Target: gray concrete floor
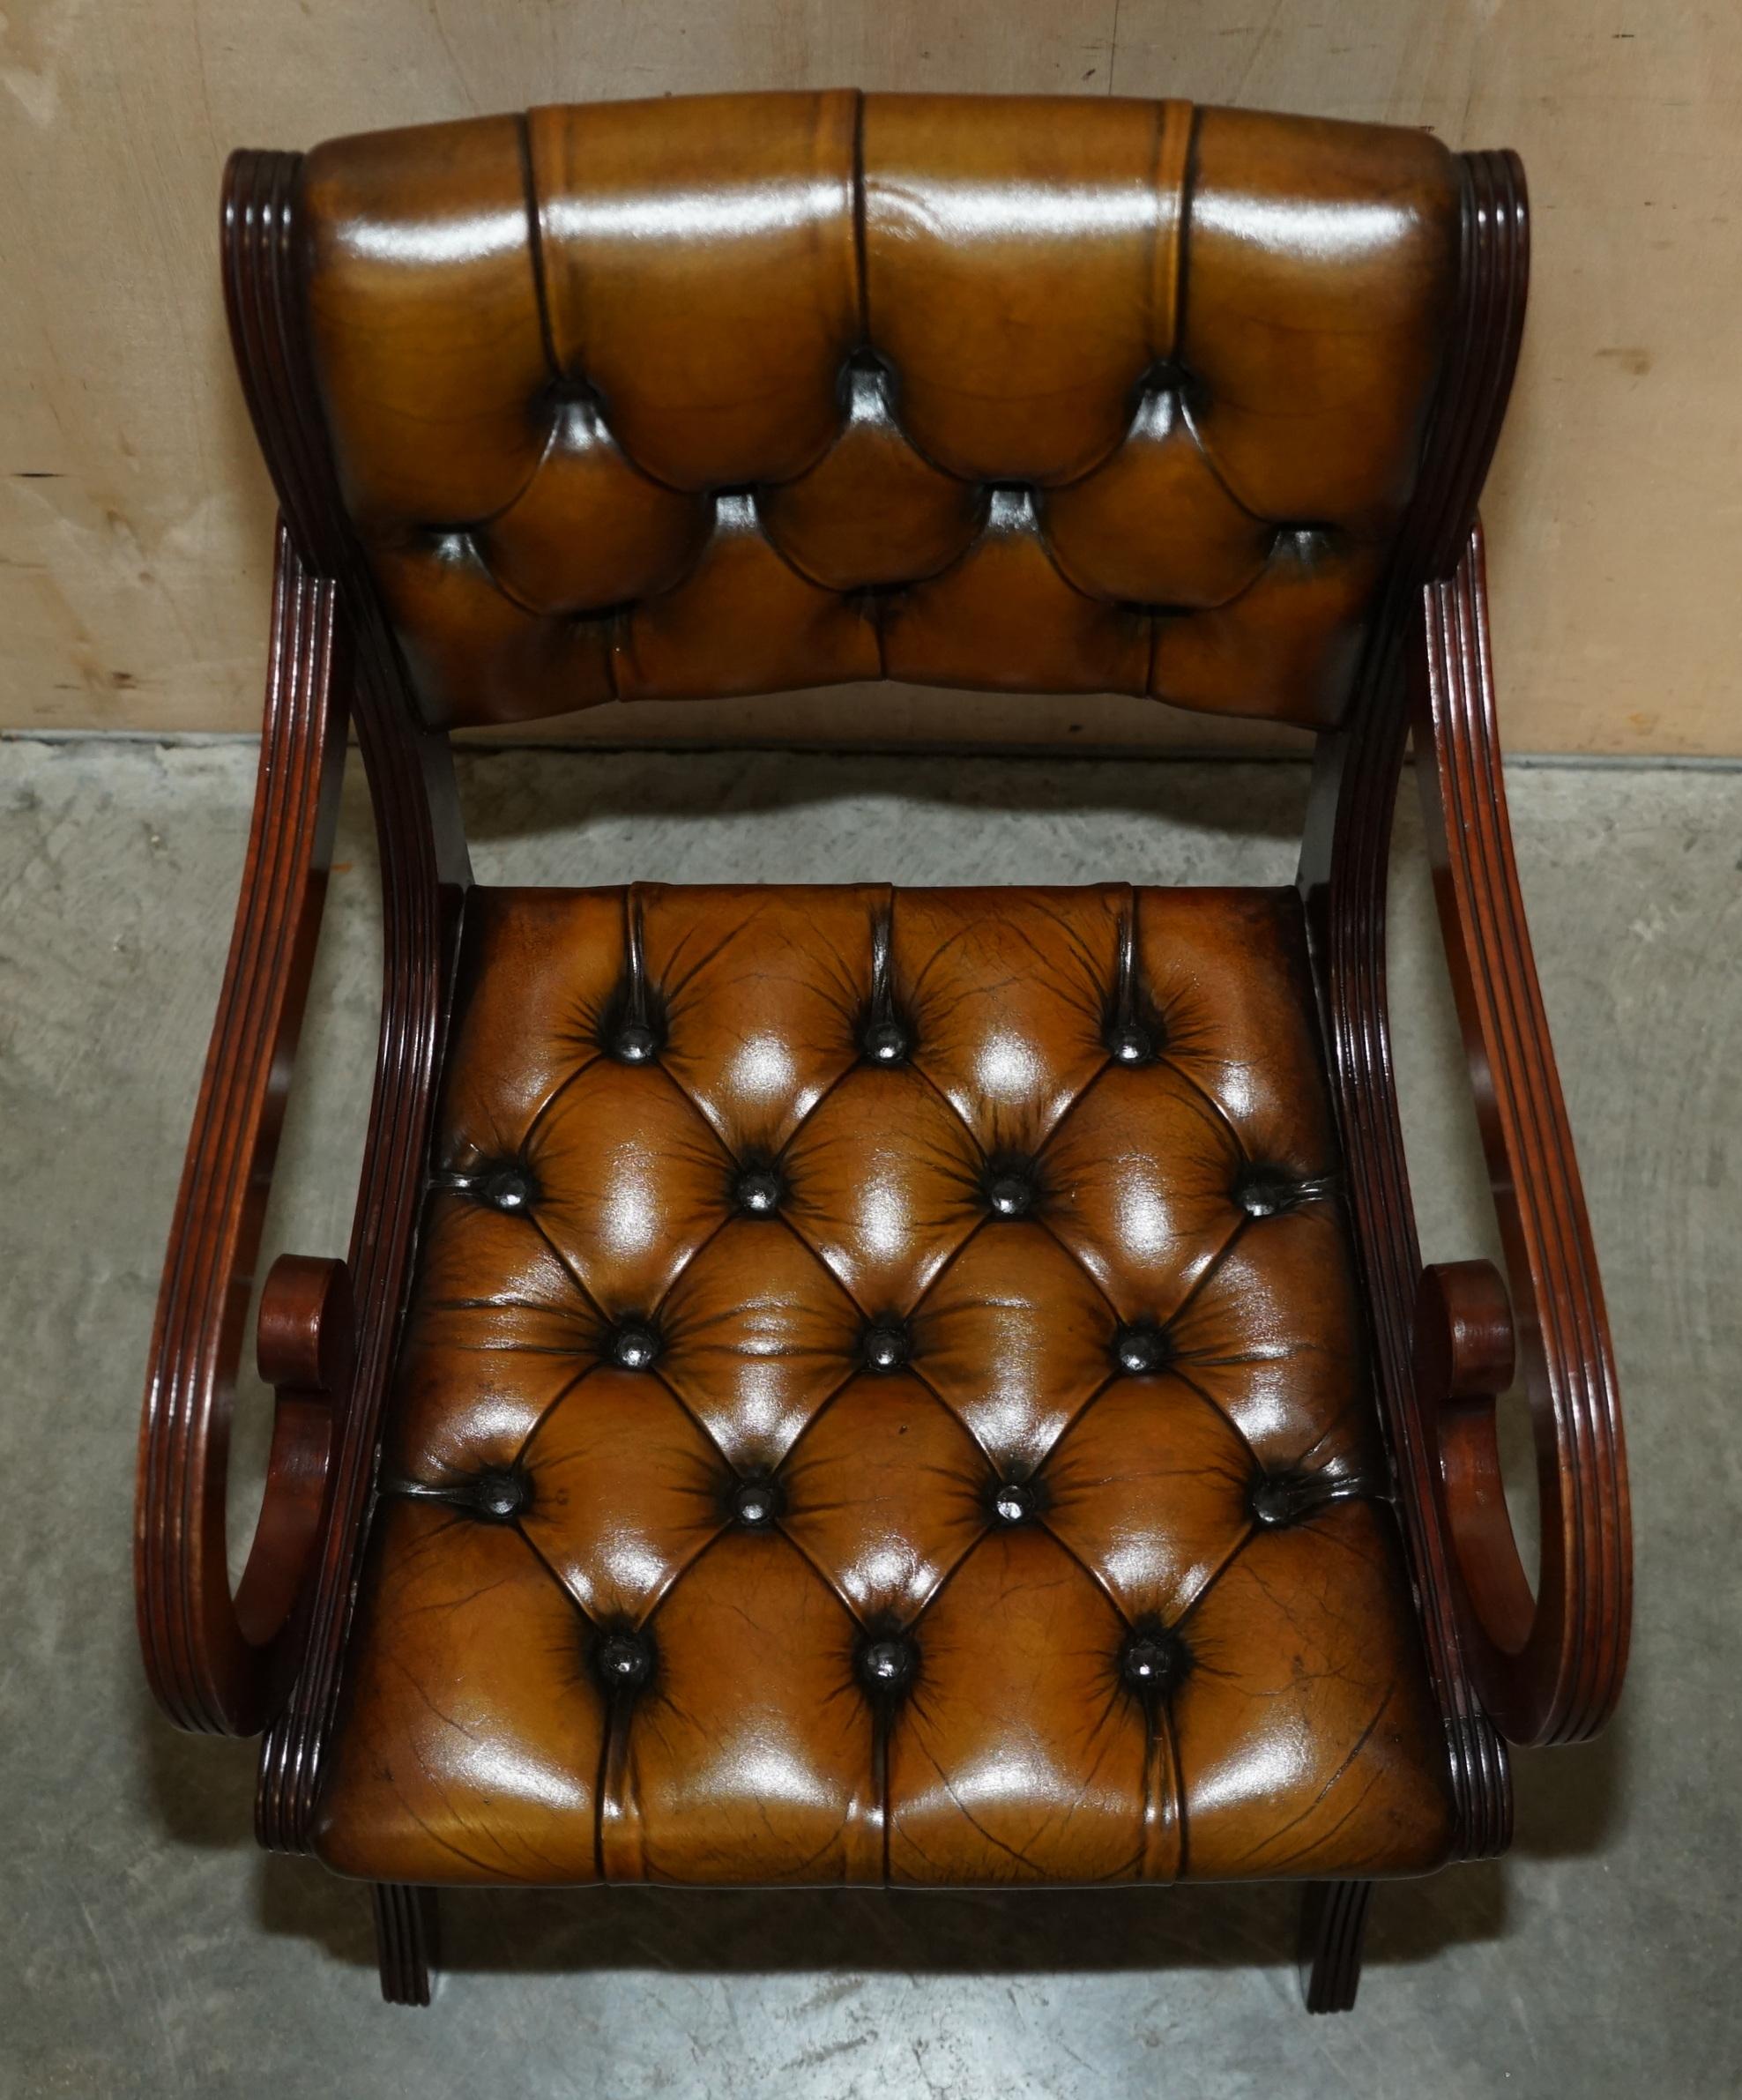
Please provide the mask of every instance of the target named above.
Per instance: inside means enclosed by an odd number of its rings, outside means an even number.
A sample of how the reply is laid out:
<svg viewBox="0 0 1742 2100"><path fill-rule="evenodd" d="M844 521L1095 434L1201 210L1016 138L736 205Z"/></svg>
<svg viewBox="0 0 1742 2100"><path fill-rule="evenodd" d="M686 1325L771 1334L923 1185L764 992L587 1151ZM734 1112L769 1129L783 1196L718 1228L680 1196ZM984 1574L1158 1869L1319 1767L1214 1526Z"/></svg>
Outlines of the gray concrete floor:
<svg viewBox="0 0 1742 2100"><path fill-rule="evenodd" d="M430 2014L378 2005L363 1894L313 1867L251 1849L249 1748L175 1736L151 1711L135 1656L128 1556L136 1410L156 1278L241 860L253 755L244 747L13 741L0 748L0 1292L8 1373L0 1399L0 1567L7 1628L0 1684L0 2093L477 2095L1095 2096L1146 2094L1733 2094L1742 2084L1742 2010L1736 1988L1738 1538L1742 1477L1736 1408L1742 1218L1733 1144L1742 1000L1742 773L1519 766L1511 780L1520 856L1610 1294L1631 1430L1641 1577L1634 1667L1621 1719L1597 1746L1518 1760L1519 1844L1510 1859L1381 1891L1359 2007L1348 2018L1307 2021L1289 1965L1293 1897L1275 1888L996 1896L481 1894L446 1903L450 1972ZM1299 766L535 754L470 757L464 779L484 879L1287 880L1305 790ZM309 1251L342 1251L372 1046L376 949L367 823L353 791L272 1239ZM1415 825L1401 831L1394 986L1413 1158L1430 1255L1479 1250L1488 1236L1454 1064Z"/></svg>

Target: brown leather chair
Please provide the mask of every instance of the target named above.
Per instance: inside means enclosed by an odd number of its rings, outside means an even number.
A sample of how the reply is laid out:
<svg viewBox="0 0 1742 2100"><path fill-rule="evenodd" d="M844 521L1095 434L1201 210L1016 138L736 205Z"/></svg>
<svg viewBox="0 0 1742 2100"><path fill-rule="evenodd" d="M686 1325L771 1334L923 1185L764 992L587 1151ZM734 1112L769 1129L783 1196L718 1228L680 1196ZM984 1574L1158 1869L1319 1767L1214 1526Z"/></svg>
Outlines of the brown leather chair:
<svg viewBox="0 0 1742 2100"><path fill-rule="evenodd" d="M1627 1654L1631 1562L1621 1437L1599 1285L1513 868L1493 722L1477 507L1522 327L1528 227L1518 163L1408 132L1137 101L942 99L828 93L569 107L234 158L225 190L225 278L239 367L282 509L260 784L234 942L169 1249L144 1424L138 1529L139 1623L152 1687L181 1726L264 1736L258 1835L374 1885L385 1994L426 2001L436 1887L457 1883L1053 1885L1277 1877L1306 1882L1309 2004L1351 2003L1372 1883L1501 1850L1510 1832L1508 1749L1588 1737L1613 1708ZM1011 690L1128 693L1314 730L1320 758L1297 888L1167 890L1122 878L1077 890L473 887L455 807L447 734L635 696L749 693L880 678ZM227 1420L270 1165L317 923L348 721L368 766L383 861L386 965L379 1067L349 1261L280 1260L262 1287L257 1348L279 1404L264 1514L234 1597L223 1537ZM1388 1054L1382 923L1389 815L1411 731L1509 1269L1420 1264ZM1515 1362L1537 1427L1544 1550L1533 1587L1508 1529L1493 1422Z"/></svg>

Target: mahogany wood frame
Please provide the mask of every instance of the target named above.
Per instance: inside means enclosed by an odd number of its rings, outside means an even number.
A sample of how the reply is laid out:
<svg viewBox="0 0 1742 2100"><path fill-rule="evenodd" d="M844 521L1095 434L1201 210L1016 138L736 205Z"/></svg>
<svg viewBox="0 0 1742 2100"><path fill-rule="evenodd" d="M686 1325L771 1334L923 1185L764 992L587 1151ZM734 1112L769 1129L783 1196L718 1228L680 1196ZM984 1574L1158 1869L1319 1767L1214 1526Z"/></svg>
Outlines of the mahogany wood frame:
<svg viewBox="0 0 1742 2100"><path fill-rule="evenodd" d="M142 1433L135 1552L141 1639L153 1691L180 1726L245 1735L264 1729L256 1824L269 1848L303 1851L336 1701L349 1605L368 1530L382 1410L407 1288L468 868L445 737L421 728L398 654L345 517L309 365L294 257L294 154L240 153L227 169L223 206L224 280L235 355L282 510L259 782L234 939L168 1247ZM1474 513L1515 370L1528 272L1528 216L1521 168L1509 153L1464 156L1461 289L1421 472L1345 727L1321 739L1299 870L1381 1393L1429 1667L1444 1717L1463 1856L1499 1852L1511 1832L1507 1743L1576 1740L1600 1727L1618 1697L1627 1648L1631 1567L1625 1462L1602 1295L1513 862L1493 712L1482 548ZM224 1506L230 1403L271 1166L316 935L348 719L361 747L381 847L386 957L375 1092L347 1262L279 1263L262 1294L259 1354L279 1400L267 1491L247 1574L233 1600L225 1574ZM1444 932L1500 1218L1508 1283L1484 1262L1422 1269L1388 1047L1384 957L1386 874L1392 813L1412 725ZM1519 1560L1500 1486L1493 1410L1521 1356L1538 1438L1545 1551L1535 1598ZM1308 2003L1317 2011L1352 2004L1370 1883L1314 1884L1304 1918ZM384 1994L426 2003L436 1920L427 1891L376 1891Z"/></svg>

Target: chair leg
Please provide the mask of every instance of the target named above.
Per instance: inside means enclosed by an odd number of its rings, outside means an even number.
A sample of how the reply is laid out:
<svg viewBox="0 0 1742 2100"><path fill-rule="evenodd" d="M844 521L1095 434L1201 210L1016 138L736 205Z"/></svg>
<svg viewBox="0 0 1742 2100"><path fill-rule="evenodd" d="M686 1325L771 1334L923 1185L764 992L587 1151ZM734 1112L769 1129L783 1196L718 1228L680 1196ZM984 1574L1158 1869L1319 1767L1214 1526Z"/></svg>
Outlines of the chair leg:
<svg viewBox="0 0 1742 2100"><path fill-rule="evenodd" d="M1299 1968L1306 2009L1311 2014L1347 2011L1355 2004L1370 1903L1374 1885L1371 1880L1309 1882L1304 1887Z"/></svg>
<svg viewBox="0 0 1742 2100"><path fill-rule="evenodd" d="M433 1888L403 1884L371 1884L382 1995L386 2003L426 2007L431 2001L432 1972L438 1955L436 1895Z"/></svg>

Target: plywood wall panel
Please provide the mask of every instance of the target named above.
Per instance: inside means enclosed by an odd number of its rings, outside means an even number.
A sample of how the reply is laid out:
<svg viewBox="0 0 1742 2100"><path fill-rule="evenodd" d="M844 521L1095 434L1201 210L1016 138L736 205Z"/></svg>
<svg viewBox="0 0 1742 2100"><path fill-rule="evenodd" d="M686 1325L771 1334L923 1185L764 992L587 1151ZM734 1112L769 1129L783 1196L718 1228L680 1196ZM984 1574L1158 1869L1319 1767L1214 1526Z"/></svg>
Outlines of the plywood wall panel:
<svg viewBox="0 0 1742 2100"><path fill-rule="evenodd" d="M300 146L333 131L585 96L854 81L867 86L1165 94L1428 125L1453 144L1518 145L1532 177L1537 245L1533 315L1517 396L1488 502L1507 731L1513 748L1614 752L1742 752L1742 708L1734 697L1735 577L1742 564L1742 10L1727 0L1323 0L1317 7L1255 8L1224 0L11 0L0 26L0 726L225 728L254 725L264 622L271 502L227 364L215 267L215 196L224 153L236 143ZM1128 701L1094 705L897 694L597 711L575 725L586 736L766 737L877 734L887 741L1202 741L1220 726Z"/></svg>

